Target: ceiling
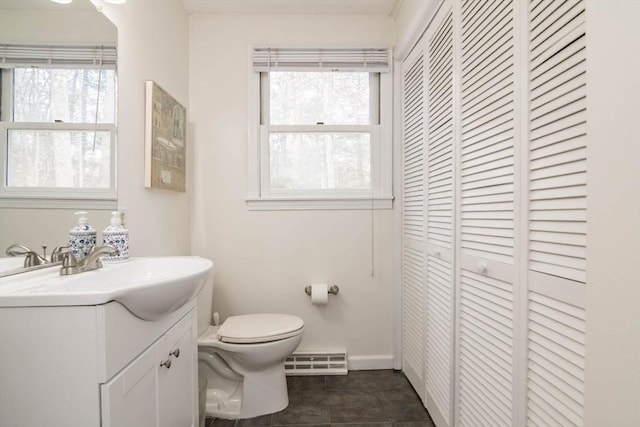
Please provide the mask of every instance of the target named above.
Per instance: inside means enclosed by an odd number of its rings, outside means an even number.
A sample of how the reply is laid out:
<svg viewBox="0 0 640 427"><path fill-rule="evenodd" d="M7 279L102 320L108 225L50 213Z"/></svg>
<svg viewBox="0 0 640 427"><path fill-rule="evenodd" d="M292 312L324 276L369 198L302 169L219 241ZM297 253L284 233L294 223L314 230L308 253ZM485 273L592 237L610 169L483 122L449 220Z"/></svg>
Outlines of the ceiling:
<svg viewBox="0 0 640 427"><path fill-rule="evenodd" d="M181 0L188 13L213 13L256 14L351 14L392 16L402 0Z"/></svg>
<svg viewBox="0 0 640 427"><path fill-rule="evenodd" d="M89 1L74 1L69 4L59 4L46 0L0 0L0 9L33 9L56 10L95 10L95 6Z"/></svg>
<svg viewBox="0 0 640 427"><path fill-rule="evenodd" d="M188 13L220 13L243 14L317 14L372 15L393 16L403 0L180 0ZM59 10L66 9L83 10L96 9L89 0L76 0L69 4L62 5L46 0L0 0L0 9L44 9ZM153 1L151 0L129 0L133 1Z"/></svg>

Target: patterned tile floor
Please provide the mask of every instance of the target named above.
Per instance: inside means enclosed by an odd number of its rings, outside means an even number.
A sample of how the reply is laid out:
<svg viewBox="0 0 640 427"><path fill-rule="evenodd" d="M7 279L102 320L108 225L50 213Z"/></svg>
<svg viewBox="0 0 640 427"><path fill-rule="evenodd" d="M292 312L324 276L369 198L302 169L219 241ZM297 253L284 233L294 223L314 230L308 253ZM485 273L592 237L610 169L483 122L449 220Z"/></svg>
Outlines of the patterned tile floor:
<svg viewBox="0 0 640 427"><path fill-rule="evenodd" d="M391 370L377 370L373 371L351 371L347 376L297 376L287 377L290 404L286 409L280 412L250 419L239 420L207 419L206 427L277 426L326 427L333 426L356 427L434 427L432 420L403 373Z"/></svg>

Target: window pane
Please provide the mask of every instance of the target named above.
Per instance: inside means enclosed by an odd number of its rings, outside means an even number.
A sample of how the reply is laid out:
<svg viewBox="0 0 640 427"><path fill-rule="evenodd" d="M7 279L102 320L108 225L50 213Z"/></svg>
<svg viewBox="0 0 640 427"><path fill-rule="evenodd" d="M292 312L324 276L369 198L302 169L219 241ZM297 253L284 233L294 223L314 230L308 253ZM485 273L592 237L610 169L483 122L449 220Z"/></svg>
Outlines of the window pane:
<svg viewBox="0 0 640 427"><path fill-rule="evenodd" d="M14 73L14 122L52 122L57 120L69 123L92 123L96 121L96 106L98 99L98 85L99 87L99 104L97 122L102 123L115 123L115 70L73 69L15 68Z"/></svg>
<svg viewBox="0 0 640 427"><path fill-rule="evenodd" d="M270 125L314 125L320 122L330 125L370 124L370 92L369 73L355 72L270 72L269 77L270 103Z"/></svg>
<svg viewBox="0 0 640 427"><path fill-rule="evenodd" d="M9 187L89 188L110 188L110 164L111 160L110 145L110 131L97 131L94 150L94 132L88 131L17 130L8 131L8 162L7 183Z"/></svg>
<svg viewBox="0 0 640 427"><path fill-rule="evenodd" d="M370 133L271 133L269 142L270 158L271 188L275 190L342 190L371 189L371 168L371 150Z"/></svg>

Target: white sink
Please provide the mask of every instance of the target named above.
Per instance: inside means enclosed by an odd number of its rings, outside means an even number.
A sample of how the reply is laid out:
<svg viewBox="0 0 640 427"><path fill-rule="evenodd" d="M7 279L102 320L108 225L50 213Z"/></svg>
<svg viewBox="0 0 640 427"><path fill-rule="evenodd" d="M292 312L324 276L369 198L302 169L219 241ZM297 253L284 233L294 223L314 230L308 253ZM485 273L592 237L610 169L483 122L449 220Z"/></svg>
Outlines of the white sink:
<svg viewBox="0 0 640 427"><path fill-rule="evenodd" d="M22 269L24 265L24 261L25 257L23 255L19 257L0 257L0 273L1 273L17 269Z"/></svg>
<svg viewBox="0 0 640 427"><path fill-rule="evenodd" d="M116 300L138 317L147 320L156 320L178 309L198 293L213 272L213 263L206 258L194 257L150 257L148 258L133 258L126 262L109 264L105 263L103 268L70 276L59 276L59 268L52 268L0 278L0 307L97 305Z"/></svg>

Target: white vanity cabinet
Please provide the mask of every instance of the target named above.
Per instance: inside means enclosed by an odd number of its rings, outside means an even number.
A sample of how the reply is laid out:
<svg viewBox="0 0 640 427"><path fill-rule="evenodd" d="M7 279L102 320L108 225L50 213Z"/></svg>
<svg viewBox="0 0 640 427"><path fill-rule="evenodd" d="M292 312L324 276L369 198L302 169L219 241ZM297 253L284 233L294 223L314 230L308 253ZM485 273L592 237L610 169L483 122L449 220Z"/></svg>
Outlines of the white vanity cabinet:
<svg viewBox="0 0 640 427"><path fill-rule="evenodd" d="M195 300L191 300L176 311L158 320L147 321L134 316L123 306L116 302L93 306L27 307L0 307L0 427L31 427L45 424L51 427L81 426L86 427L194 427L198 421L197 392L197 330Z"/></svg>
<svg viewBox="0 0 640 427"><path fill-rule="evenodd" d="M101 385L102 418L102 427L157 427L190 426L194 425L194 416L193 403L195 399L194 366L193 359L195 354L193 332L193 312L191 312L107 383Z"/></svg>

